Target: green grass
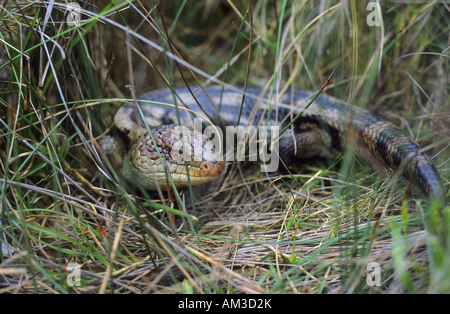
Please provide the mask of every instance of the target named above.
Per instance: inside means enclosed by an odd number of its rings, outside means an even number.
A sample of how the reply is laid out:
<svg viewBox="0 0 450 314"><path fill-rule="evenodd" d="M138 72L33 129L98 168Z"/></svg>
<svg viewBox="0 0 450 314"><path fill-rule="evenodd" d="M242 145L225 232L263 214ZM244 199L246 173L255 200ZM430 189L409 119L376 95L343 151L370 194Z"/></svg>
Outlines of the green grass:
<svg viewBox="0 0 450 314"><path fill-rule="evenodd" d="M23 5L19 8L13 0L0 5L0 263L0 293L230 293L253 292L284 293L403 293L450 292L450 208L440 212L425 201L412 185L393 174L378 176L374 170L349 152L328 164L293 165L290 175L281 175L275 180L267 178L250 165L233 165L218 183L217 190L194 203L195 209L172 198L149 193L123 183L113 167L100 158L97 142L112 129L112 115L121 101L155 89L220 82L237 86L262 86L274 93L292 87L318 91L334 70L334 74L324 92L384 116L418 141L433 158L447 188L449 177L449 68L448 7L440 3L382 4L382 27L367 25L368 10L364 1L252 1L249 9L247 1L186 1L162 2L159 9L152 0L143 7L141 2L79 1L84 11L81 27L68 28L66 5ZM381 271L380 287L367 285L368 263L377 262ZM79 286L69 286L67 266L71 261L81 265Z"/></svg>

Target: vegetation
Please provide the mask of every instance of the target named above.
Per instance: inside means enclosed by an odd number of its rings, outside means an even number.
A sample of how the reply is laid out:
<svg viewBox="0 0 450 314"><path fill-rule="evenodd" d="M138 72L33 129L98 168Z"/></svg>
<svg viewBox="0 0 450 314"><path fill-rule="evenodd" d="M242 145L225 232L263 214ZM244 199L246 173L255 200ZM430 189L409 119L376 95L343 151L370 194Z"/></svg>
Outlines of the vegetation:
<svg viewBox="0 0 450 314"><path fill-rule="evenodd" d="M180 197L153 194L123 183L114 168L100 157L98 141L112 130L112 116L120 103L148 91L175 86L222 83L238 86L265 86L276 92L293 87L318 91L334 70L334 74L324 92L384 116L418 141L433 158L447 188L450 176L449 89L449 6L440 1L408 4L383 0L380 12L374 1L304 1L234 1L78 1L80 8L53 1L30 2L5 0L0 5L0 293L259 293L339 293L450 292L450 208L441 211L431 206L413 186L395 174L382 175L347 151L330 163L315 162L290 167L290 172L270 178L256 170L260 168L246 163L230 165L213 190L191 203L189 192L180 192ZM81 22L75 15L81 10Z"/></svg>

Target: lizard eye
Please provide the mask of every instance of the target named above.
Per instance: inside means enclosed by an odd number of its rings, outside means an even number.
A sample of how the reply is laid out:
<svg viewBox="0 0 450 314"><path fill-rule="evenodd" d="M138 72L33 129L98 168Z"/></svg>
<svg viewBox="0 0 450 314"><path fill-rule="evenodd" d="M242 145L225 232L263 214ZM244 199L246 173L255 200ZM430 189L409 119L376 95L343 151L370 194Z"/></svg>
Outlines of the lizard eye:
<svg viewBox="0 0 450 314"><path fill-rule="evenodd" d="M182 158L183 154L183 149L179 148L181 149L173 149L171 155L174 160L180 160Z"/></svg>

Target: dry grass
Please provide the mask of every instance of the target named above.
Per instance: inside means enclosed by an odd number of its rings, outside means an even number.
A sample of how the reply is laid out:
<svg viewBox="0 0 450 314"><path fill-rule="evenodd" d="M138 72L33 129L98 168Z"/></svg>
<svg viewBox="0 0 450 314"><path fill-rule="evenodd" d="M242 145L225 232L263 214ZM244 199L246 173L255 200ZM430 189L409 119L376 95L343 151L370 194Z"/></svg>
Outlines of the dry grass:
<svg viewBox="0 0 450 314"><path fill-rule="evenodd" d="M97 150L96 142L111 129L111 116L121 99L130 99L143 92L164 87L221 81L231 85L257 85L282 90L287 86L318 90L333 70L339 67L325 92L376 112L396 123L421 143L435 160L446 186L449 179L449 11L447 4L382 4L383 27L368 27L366 18L369 12L361 1L251 1L251 11L245 1L162 1L162 7L135 2L105 5L105 1L79 1L84 11L82 28L69 29L64 22L67 17L66 6L49 1L40 4L20 1L4 1L0 8L0 148L0 244L0 293L240 293L333 293L450 292L449 215L438 216L412 187L395 176L377 177L372 169L345 155L328 165L319 162L291 167L291 173L268 179L251 164L231 165L213 190L196 199L194 209L187 192L181 193L182 205L176 198L150 194L120 182L112 168L103 162ZM366 282L368 262L377 262L381 269L381 286L370 287ZM71 261L81 265L80 285L70 286L67 280L72 274L66 267Z"/></svg>

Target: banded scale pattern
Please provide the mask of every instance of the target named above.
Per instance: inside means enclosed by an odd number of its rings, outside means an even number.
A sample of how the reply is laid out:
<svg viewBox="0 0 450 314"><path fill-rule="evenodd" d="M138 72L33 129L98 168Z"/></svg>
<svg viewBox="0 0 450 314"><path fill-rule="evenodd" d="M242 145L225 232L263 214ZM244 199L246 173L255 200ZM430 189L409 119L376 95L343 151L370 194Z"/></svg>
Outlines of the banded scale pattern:
<svg viewBox="0 0 450 314"><path fill-rule="evenodd" d="M205 91L198 89L179 88L174 90L157 91L142 95L138 100L148 126L159 126L173 123L193 127L193 118L202 119L204 125L215 125L219 127L238 124L243 126L254 125L278 125L281 129L286 126L290 126L286 132L281 135L279 153L280 157L287 160L291 156L302 157L326 156L344 148L349 137L356 136L356 148L363 156L369 153L381 163L395 171L401 171L407 179L412 178L427 197L436 201L442 206L446 206L446 194L438 172L431 160L419 145L405 135L395 126L380 117L344 102L322 94L310 103L314 96L311 92L297 89L287 90L282 96L257 88L248 88L244 96L241 88L206 87ZM127 103L116 113L115 122L119 129L128 133L135 128L144 128L144 123L139 118L133 105Z"/></svg>

